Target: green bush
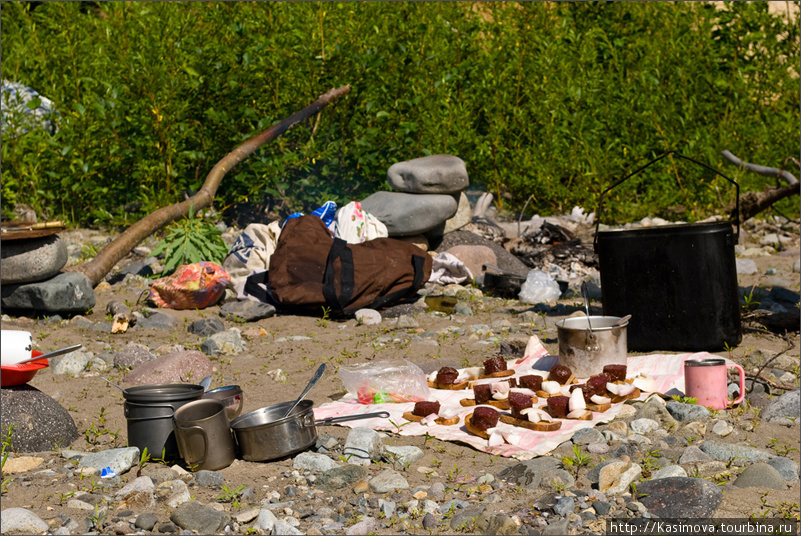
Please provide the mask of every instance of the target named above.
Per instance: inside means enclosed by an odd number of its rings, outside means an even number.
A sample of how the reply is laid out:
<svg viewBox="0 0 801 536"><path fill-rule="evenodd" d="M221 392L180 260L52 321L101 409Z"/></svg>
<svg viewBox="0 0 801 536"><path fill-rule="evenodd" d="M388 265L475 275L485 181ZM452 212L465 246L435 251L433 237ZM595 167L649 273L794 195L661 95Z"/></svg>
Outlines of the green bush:
<svg viewBox="0 0 801 536"><path fill-rule="evenodd" d="M30 204L42 217L61 218L83 225L125 225L199 187L212 166L238 144L306 105L331 88L351 84L351 93L259 150L227 174L217 194L217 208L232 220L246 203L282 213L313 209L329 199L344 203L386 188L386 169L395 162L435 153L456 154L466 161L471 182L492 191L503 209L520 210L528 198L539 214L563 213L576 204L594 210L602 189L668 148L703 162L739 181L744 189L760 189L772 181L723 164L720 152L726 148L745 160L775 167L799 152L799 19L769 14L766 2L730 2L723 11L703 2L523 2L474 3L454 2L99 2L104 17L75 2L7 3L2 6L3 77L28 85L55 102L60 114L57 134L37 132L1 141L3 216L17 203ZM610 195L608 219L626 220L650 214L694 220L718 211L734 197L724 181L679 159L667 159Z"/></svg>

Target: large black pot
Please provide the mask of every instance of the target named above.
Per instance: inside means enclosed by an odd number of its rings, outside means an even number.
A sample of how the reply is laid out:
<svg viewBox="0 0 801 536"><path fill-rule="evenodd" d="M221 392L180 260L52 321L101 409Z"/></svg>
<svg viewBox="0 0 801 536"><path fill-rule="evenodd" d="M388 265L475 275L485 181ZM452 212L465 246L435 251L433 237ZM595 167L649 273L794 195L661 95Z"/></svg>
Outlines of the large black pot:
<svg viewBox="0 0 801 536"><path fill-rule="evenodd" d="M615 316L632 315L628 328L628 349L635 351L667 350L676 351L714 351L737 345L742 340L739 301L734 247L739 237L738 204L731 222L683 224L614 231L598 232L604 196L608 191L652 164L671 154L703 166L734 184L739 201L739 187L737 183L705 165L671 151L661 156L604 190L600 197L594 245L599 258L603 307L604 315Z"/></svg>

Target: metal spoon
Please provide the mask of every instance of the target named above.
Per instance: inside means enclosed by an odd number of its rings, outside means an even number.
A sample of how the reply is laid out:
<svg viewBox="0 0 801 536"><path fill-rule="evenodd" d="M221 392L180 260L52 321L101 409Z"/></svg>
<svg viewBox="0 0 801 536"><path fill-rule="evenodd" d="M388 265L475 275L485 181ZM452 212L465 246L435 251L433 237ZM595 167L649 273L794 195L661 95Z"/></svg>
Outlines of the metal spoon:
<svg viewBox="0 0 801 536"><path fill-rule="evenodd" d="M600 349L596 341L596 338L592 329L590 318L589 303L587 286L586 282L582 282L582 295L584 299L585 306L585 310L587 315L587 319L589 330L588 341L587 339L585 350L588 351L597 351Z"/></svg>
<svg viewBox="0 0 801 536"><path fill-rule="evenodd" d="M289 409L286 413L283 418L288 417L298 404L302 401L305 396L311 389L320 379L325 371L326 366L323 362L317 370L314 375L300 395L294 403Z"/></svg>
<svg viewBox="0 0 801 536"><path fill-rule="evenodd" d="M56 350L16 363L15 365L23 364L42 359L47 359L68 353L72 352L82 347L81 343L72 346Z"/></svg>
<svg viewBox="0 0 801 536"><path fill-rule="evenodd" d="M200 381L199 385L200 385L204 388L204 392L207 392L209 389L211 381L211 377L210 376L206 376Z"/></svg>
<svg viewBox="0 0 801 536"><path fill-rule="evenodd" d="M124 393L125 393L125 389L120 386L101 376L97 376L99 377L106 382L122 391Z"/></svg>
<svg viewBox="0 0 801 536"><path fill-rule="evenodd" d="M625 316L624 316L614 323L611 327L614 328L620 327L630 320L632 316L633 315L629 314Z"/></svg>

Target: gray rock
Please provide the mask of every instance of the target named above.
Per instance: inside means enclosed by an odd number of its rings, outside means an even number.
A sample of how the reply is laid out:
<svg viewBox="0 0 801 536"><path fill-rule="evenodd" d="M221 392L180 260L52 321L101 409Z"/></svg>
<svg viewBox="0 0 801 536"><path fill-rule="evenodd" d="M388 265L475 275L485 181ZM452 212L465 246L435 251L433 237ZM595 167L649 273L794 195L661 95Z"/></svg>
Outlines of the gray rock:
<svg viewBox="0 0 801 536"><path fill-rule="evenodd" d="M454 315L459 316L474 316L473 310L467 303L463 301L458 301L454 308Z"/></svg>
<svg viewBox="0 0 801 536"><path fill-rule="evenodd" d="M69 412L48 395L27 384L5 387L0 390L0 406L2 429L14 426L10 443L14 450L21 453L46 451L56 448L67 447L79 437L77 427Z"/></svg>
<svg viewBox="0 0 801 536"><path fill-rule="evenodd" d="M642 472L641 466L637 464L620 461L616 461L603 467L599 474L599 490L609 496L614 495L619 495L628 491L631 484Z"/></svg>
<svg viewBox="0 0 801 536"><path fill-rule="evenodd" d="M438 512L444 515L448 515L460 509L468 508L471 504L466 501L458 499L453 499L444 503L439 507Z"/></svg>
<svg viewBox="0 0 801 536"><path fill-rule="evenodd" d="M159 525L157 530L161 533L173 533L178 532L179 528L175 524L171 522L166 522Z"/></svg>
<svg viewBox="0 0 801 536"><path fill-rule="evenodd" d="M593 509L595 509L596 513L600 516L604 516L608 514L612 507L612 504L604 501L593 501L592 504Z"/></svg>
<svg viewBox="0 0 801 536"><path fill-rule="evenodd" d="M170 520L178 526L184 529L195 531L200 534L214 534L222 532L225 526L230 524L231 520L230 516L222 512L206 507L195 501L188 501L177 507L170 517Z"/></svg>
<svg viewBox="0 0 801 536"><path fill-rule="evenodd" d="M793 484L799 480L799 465L791 459L781 456L777 456L768 460L767 463L779 472L779 473L786 482Z"/></svg>
<svg viewBox="0 0 801 536"><path fill-rule="evenodd" d="M302 535L303 533L294 526L287 521L278 518L275 522L272 534L277 535ZM352 533L355 534L362 534L360 533Z"/></svg>
<svg viewBox="0 0 801 536"><path fill-rule="evenodd" d="M112 300L106 304L106 312L111 315L124 314L130 314L131 312L130 308L124 303L116 300Z"/></svg>
<svg viewBox="0 0 801 536"><path fill-rule="evenodd" d="M195 473L195 480L198 485L205 487L209 487L220 488L225 482L224 476L220 472L205 470L200 470Z"/></svg>
<svg viewBox="0 0 801 536"><path fill-rule="evenodd" d="M91 352L83 349L79 349L64 355L53 357L50 361L53 374L58 376L63 375L76 376L85 369L90 360L95 355Z"/></svg>
<svg viewBox="0 0 801 536"><path fill-rule="evenodd" d="M138 319L137 322L137 329L171 330L179 326L179 321L171 315L167 313L159 311L153 311L148 315Z"/></svg>
<svg viewBox="0 0 801 536"><path fill-rule="evenodd" d="M371 309L360 309L356 311L355 316L356 319L359 324L368 325L376 325L381 323L382 319L381 315L378 311Z"/></svg>
<svg viewBox="0 0 801 536"><path fill-rule="evenodd" d="M333 437L326 433L319 435L316 441L315 448L319 454L332 454L341 451L341 447L337 438Z"/></svg>
<svg viewBox="0 0 801 536"><path fill-rule="evenodd" d="M208 317L193 322L188 326L187 330L192 333L201 337L207 337L225 330L225 325L219 318L213 317Z"/></svg>
<svg viewBox="0 0 801 536"><path fill-rule="evenodd" d="M414 194L448 194L460 192L470 184L464 160L452 155L440 154L427 156L393 164L388 170L387 179L391 188L399 192L406 192ZM368 213L374 213L365 208Z"/></svg>
<svg viewBox="0 0 801 536"><path fill-rule="evenodd" d="M549 522L547 526L543 530L541 534L544 536L562 536L568 534L569 518L562 518L560 519L555 519Z"/></svg>
<svg viewBox="0 0 801 536"><path fill-rule="evenodd" d="M556 504L553 507L553 512L558 515L565 516L569 514L574 512L575 508L575 500L571 497L564 496L557 500Z"/></svg>
<svg viewBox="0 0 801 536"><path fill-rule="evenodd" d="M666 405L667 411L678 421L690 421L707 418L711 415L708 409L702 405L690 404L686 404L675 401L669 401Z"/></svg>
<svg viewBox="0 0 801 536"><path fill-rule="evenodd" d="M271 510L264 508L260 510L260 511L257 519L253 526L256 530L260 530L262 534L272 534L277 519Z"/></svg>
<svg viewBox="0 0 801 536"><path fill-rule="evenodd" d="M444 222L442 226L442 232L438 234L438 236L458 230L471 222L472 216L472 211L468 196L463 192L458 193L457 206L457 210L455 215ZM431 235L439 229L438 227L427 233Z"/></svg>
<svg viewBox="0 0 801 536"><path fill-rule="evenodd" d="M394 514L397 506L395 502L381 499L379 499L379 508L381 513L383 517L388 519L392 517Z"/></svg>
<svg viewBox="0 0 801 536"><path fill-rule="evenodd" d="M148 385L164 383L184 383L192 379L198 381L203 377L211 375L213 367L208 357L198 350L174 352L160 358L146 362L136 367L125 376L124 382L134 385Z"/></svg>
<svg viewBox="0 0 801 536"><path fill-rule="evenodd" d="M575 484L575 480L571 474L560 468L561 462L554 457L541 457L519 463L503 470L496 476L500 479L514 482L527 488L532 488L555 489L557 484L561 485L565 485L569 488Z"/></svg>
<svg viewBox="0 0 801 536"><path fill-rule="evenodd" d="M423 518L422 525L425 530L432 532L438 527L439 521L438 517L430 512L425 514Z"/></svg>
<svg viewBox="0 0 801 536"><path fill-rule="evenodd" d="M382 450L382 458L389 463L391 463L401 467L408 466L424 457L424 453L419 447L413 446L385 446Z"/></svg>
<svg viewBox="0 0 801 536"><path fill-rule="evenodd" d="M323 472L340 467L333 459L326 455L312 452L302 452L295 457L293 461L293 468L303 470L308 470L314 472Z"/></svg>
<svg viewBox="0 0 801 536"><path fill-rule="evenodd" d="M632 431L636 434L646 435L655 431L659 428L659 422L655 420L648 418L635 418L629 425Z"/></svg>
<svg viewBox="0 0 801 536"><path fill-rule="evenodd" d="M754 260L746 258L739 258L739 257L735 259L736 266L736 270L738 274L744 274L748 275L757 273L758 269L756 264Z"/></svg>
<svg viewBox="0 0 801 536"><path fill-rule="evenodd" d="M201 350L208 355L215 355L219 354L226 355L237 355L245 350L240 331L234 328L223 332L215 333L201 343Z"/></svg>
<svg viewBox="0 0 801 536"><path fill-rule="evenodd" d="M777 302L784 302L793 306L797 305L801 299L801 295L798 293L782 286L774 286L771 290L769 295L771 299Z"/></svg>
<svg viewBox="0 0 801 536"><path fill-rule="evenodd" d="M366 466L370 465L371 461L377 461L381 459L381 447L383 442L377 431L364 427L355 427L348 433L343 452L348 464L352 464Z"/></svg>
<svg viewBox="0 0 801 536"><path fill-rule="evenodd" d="M405 315L405 314L398 317L395 325L395 329L413 329L419 327L419 324L412 315Z"/></svg>
<svg viewBox="0 0 801 536"><path fill-rule="evenodd" d="M651 399L639 407L635 416L635 420L644 418L653 420L661 424L661 426L668 427L676 423L677 422L663 404L655 399Z"/></svg>
<svg viewBox="0 0 801 536"><path fill-rule="evenodd" d="M406 479L399 473L391 469L386 469L371 479L369 483L371 490L375 493L386 493L397 490L409 489L409 485Z"/></svg>
<svg viewBox="0 0 801 536"><path fill-rule="evenodd" d="M719 420L713 425L712 432L719 436L724 437L732 433L734 430L733 426L729 423L723 420Z"/></svg>
<svg viewBox="0 0 801 536"><path fill-rule="evenodd" d="M795 425L799 424L801 416L801 390L797 389L788 392L771 402L762 415L763 419L770 423L793 424L793 419L795 419Z"/></svg>
<svg viewBox="0 0 801 536"><path fill-rule="evenodd" d="M729 444L721 443L713 441L706 441L700 445L700 449L714 459L726 461L733 460L740 463L761 461L765 461L772 457L772 454L756 448L745 445Z"/></svg>
<svg viewBox="0 0 801 536"><path fill-rule="evenodd" d="M686 477L687 474L684 468L679 465L667 465L654 472L651 476L651 480L673 477Z"/></svg>
<svg viewBox="0 0 801 536"><path fill-rule="evenodd" d="M496 535L508 535L519 534L519 526L511 516L499 514L498 515L484 516L477 521L476 528L481 534Z"/></svg>
<svg viewBox="0 0 801 536"><path fill-rule="evenodd" d="M140 450L136 447L125 447L121 448L111 449L93 453L89 453L80 460L77 468L87 467L94 468L99 475L103 469L108 467L118 475L121 475L129 470L134 464L138 463L140 456Z"/></svg>
<svg viewBox="0 0 801 536"><path fill-rule="evenodd" d="M611 449L607 443L603 442L595 442L587 445L588 452L595 454L604 454L608 453Z"/></svg>
<svg viewBox="0 0 801 536"><path fill-rule="evenodd" d="M114 495L118 497L124 497L130 493L134 492L153 491L155 488L154 484L151 478L146 476L142 476L135 479L116 491Z"/></svg>
<svg viewBox="0 0 801 536"><path fill-rule="evenodd" d="M2 525L2 534L42 534L47 532L49 528L48 524L32 512L24 508L11 507L3 510L0 514L0 525Z"/></svg>
<svg viewBox="0 0 801 536"><path fill-rule="evenodd" d="M679 459L679 464L686 464L690 463L703 462L712 460L711 456L702 450L698 446L690 445L684 449L683 453Z"/></svg>
<svg viewBox="0 0 801 536"><path fill-rule="evenodd" d="M607 459L602 461L590 469L585 476L588 481L593 484L598 484L599 480L600 471L607 465L619 460L611 459Z"/></svg>
<svg viewBox="0 0 801 536"><path fill-rule="evenodd" d="M93 308L95 304L95 294L89 280L85 275L76 272L60 273L49 279L30 283L14 284L3 284L0 288L0 303L4 310L21 311L33 311L47 313L75 313L82 314Z"/></svg>
<svg viewBox="0 0 801 536"><path fill-rule="evenodd" d="M358 535L375 534L379 527L377 520L371 517L367 517L361 521L347 528L344 534L358 536Z"/></svg>
<svg viewBox="0 0 801 536"><path fill-rule="evenodd" d="M220 309L219 315L224 318L237 321L253 322L274 316L276 312L276 308L269 304L252 300L243 300L226 303Z"/></svg>
<svg viewBox="0 0 801 536"><path fill-rule="evenodd" d="M158 521L158 518L154 514L146 512L141 514L137 516L134 525L135 527L141 530L147 531L151 531L155 525Z"/></svg>
<svg viewBox="0 0 801 536"><path fill-rule="evenodd" d="M478 519L484 512L486 509L486 505L482 504L476 504L457 510L451 518L449 525L452 530L457 531L465 530L469 531L472 530L474 524L474 520Z"/></svg>
<svg viewBox="0 0 801 536"><path fill-rule="evenodd" d="M439 194L420 195L405 193L378 191L360 202L363 209L377 218L386 225L389 236L405 236L425 233L455 215L458 207L456 200L452 196Z"/></svg>
<svg viewBox="0 0 801 536"><path fill-rule="evenodd" d="M775 468L768 464L763 462L759 462L747 467L737 478L734 482L735 486L743 488L748 487L763 487L772 489L783 490L787 488L787 484L782 476Z"/></svg>
<svg viewBox="0 0 801 536"><path fill-rule="evenodd" d="M146 362L157 359L155 355L149 351L147 347L141 344L131 342L114 355L113 362L114 367L124 370L134 368L139 365Z"/></svg>
<svg viewBox="0 0 801 536"><path fill-rule="evenodd" d="M637 487L637 499L647 508L648 512L661 518L708 518L713 514L722 501L722 490L712 482L700 478L680 477L668 477L639 483Z"/></svg>
<svg viewBox="0 0 801 536"><path fill-rule="evenodd" d="M577 445L588 445L592 443L599 443L604 441L603 434L594 428L584 428L575 432L572 438L572 442Z"/></svg>
<svg viewBox="0 0 801 536"><path fill-rule="evenodd" d="M348 465L343 467L338 467L322 473L314 482L315 486L323 490L330 491L347 487L365 478L367 474L367 470L363 467L358 465Z"/></svg>
<svg viewBox="0 0 801 536"><path fill-rule="evenodd" d="M19 284L46 280L57 274L66 264L68 260L68 253L66 244L57 234L44 237L20 240L4 240L0 255L0 285Z"/></svg>

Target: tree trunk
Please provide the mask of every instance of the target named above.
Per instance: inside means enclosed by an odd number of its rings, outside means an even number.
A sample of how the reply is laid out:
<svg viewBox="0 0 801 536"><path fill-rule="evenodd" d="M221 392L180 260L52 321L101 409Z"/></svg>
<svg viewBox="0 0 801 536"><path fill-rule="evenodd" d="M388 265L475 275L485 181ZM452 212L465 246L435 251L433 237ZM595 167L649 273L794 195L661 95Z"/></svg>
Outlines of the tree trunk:
<svg viewBox="0 0 801 536"><path fill-rule="evenodd" d="M797 182L787 186L773 188L769 187L762 192L749 191L740 196L740 213L739 217L741 222L745 221L765 210L781 199L794 195L798 195L801 190L801 183Z"/></svg>
<svg viewBox="0 0 801 536"><path fill-rule="evenodd" d="M257 135L236 148L218 162L208 174L201 189L192 197L182 202L161 208L146 216L128 228L89 261L80 265L71 267L67 270L82 273L88 277L93 287L100 283L113 267L144 239L167 225L188 214L191 206L196 211L211 205L221 181L228 171L245 159L262 145L279 137L294 125L316 114L331 102L351 91L349 85L327 91L313 103Z"/></svg>

